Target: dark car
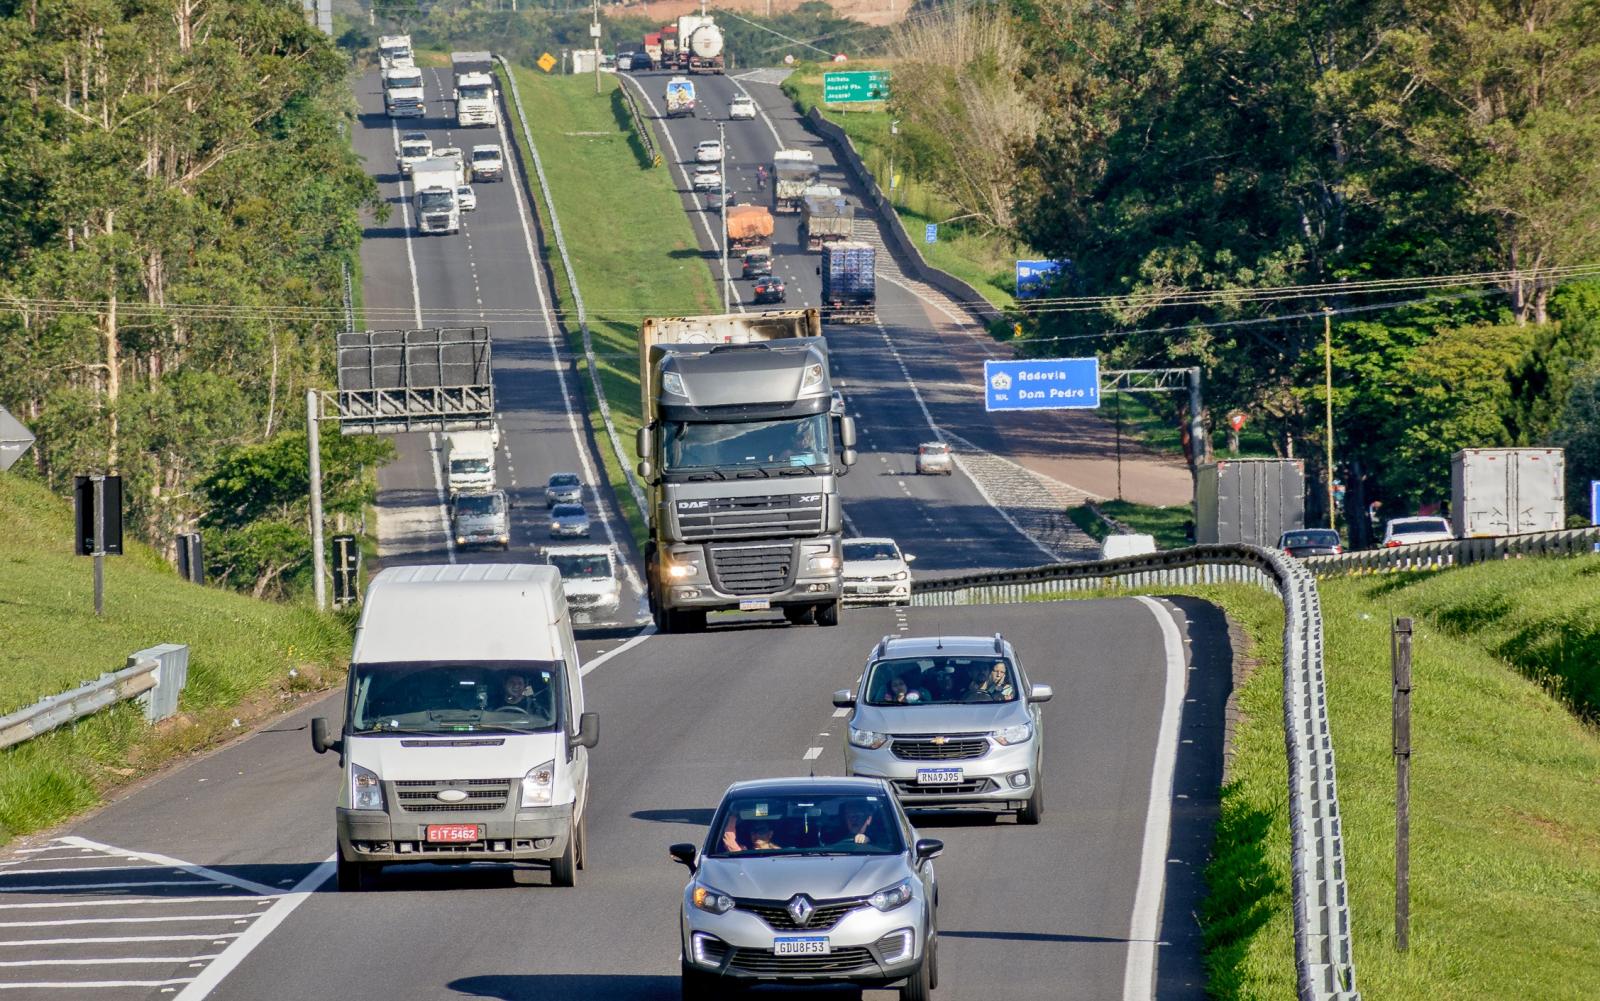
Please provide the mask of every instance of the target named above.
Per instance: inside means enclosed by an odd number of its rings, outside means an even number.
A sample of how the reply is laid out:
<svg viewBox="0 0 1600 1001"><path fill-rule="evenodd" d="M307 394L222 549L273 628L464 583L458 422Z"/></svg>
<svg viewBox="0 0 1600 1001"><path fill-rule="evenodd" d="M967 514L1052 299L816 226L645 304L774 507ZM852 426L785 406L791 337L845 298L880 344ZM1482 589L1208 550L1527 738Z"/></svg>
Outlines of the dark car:
<svg viewBox="0 0 1600 1001"><path fill-rule="evenodd" d="M770 252L747 252L743 259L742 272L742 278L747 279L771 276L773 263Z"/></svg>
<svg viewBox="0 0 1600 1001"><path fill-rule="evenodd" d="M1279 539L1278 547L1291 556L1299 558L1322 555L1333 555L1342 553L1342 546L1339 534L1335 529L1304 529L1284 533Z"/></svg>
<svg viewBox="0 0 1600 1001"><path fill-rule="evenodd" d="M758 304L781 303L785 301L786 287L782 280L770 275L756 281L753 288L754 294L754 302Z"/></svg>

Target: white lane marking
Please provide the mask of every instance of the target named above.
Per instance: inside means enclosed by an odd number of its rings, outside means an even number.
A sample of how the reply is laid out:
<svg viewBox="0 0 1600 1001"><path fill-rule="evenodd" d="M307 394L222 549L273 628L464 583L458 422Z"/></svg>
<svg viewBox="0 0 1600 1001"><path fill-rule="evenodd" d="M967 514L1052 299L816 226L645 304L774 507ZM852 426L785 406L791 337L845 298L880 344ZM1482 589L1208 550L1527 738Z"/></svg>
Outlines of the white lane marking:
<svg viewBox="0 0 1600 1001"><path fill-rule="evenodd" d="M847 708L836 708L832 714L834 718L840 718L848 715L851 711Z"/></svg>
<svg viewBox="0 0 1600 1001"><path fill-rule="evenodd" d="M148 887L183 886L199 889L210 886L220 888L220 884L213 884L200 879L187 879L185 880L81 883L63 883L20 886L0 886L0 893L75 891ZM24 905L0 905L1 906L26 906Z"/></svg>
<svg viewBox="0 0 1600 1001"><path fill-rule="evenodd" d="M168 904L254 903L258 904L267 902L265 898L245 898L234 895L208 895L204 896L139 897L121 897L114 899L77 900L53 902L0 903L0 910L13 909L69 908L99 906L122 906ZM185 881L174 885L190 885L200 889L227 889L223 885L199 883ZM148 882L129 885L156 885Z"/></svg>
<svg viewBox="0 0 1600 1001"><path fill-rule="evenodd" d="M115 865L111 866L96 866L62 867L14 870L3 874L5 878L53 874L148 871L150 866L140 865Z"/></svg>
<svg viewBox="0 0 1600 1001"><path fill-rule="evenodd" d="M51 845L29 848L16 849L14 854L29 854L55 852L76 850L69 847L56 844Z"/></svg>
<svg viewBox="0 0 1600 1001"><path fill-rule="evenodd" d="M802 760L813 760L819 757L823 752L823 748L814 746L807 749Z"/></svg>
<svg viewBox="0 0 1600 1001"><path fill-rule="evenodd" d="M612 658L643 642L651 636L656 634L656 629L652 624L642 629L623 644L598 656L581 667L580 672L580 677L586 676Z"/></svg>
<svg viewBox="0 0 1600 1001"><path fill-rule="evenodd" d="M447 492L442 476L442 453L438 432L429 432L429 463L432 468L439 514L446 547L448 562L452 564L456 563L456 553L453 536L450 529Z"/></svg>
<svg viewBox="0 0 1600 1001"><path fill-rule="evenodd" d="M0 990L17 989L44 989L59 988L76 989L87 988L150 987L165 987L170 985L191 984L194 978L179 978L175 979L144 981L127 980L111 981L28 982L0 983Z"/></svg>
<svg viewBox="0 0 1600 1001"><path fill-rule="evenodd" d="M188 915L171 915L140 917L86 918L17 922L0 922L0 928L19 927L33 928L72 925L171 922L202 922L214 920L247 919L255 916L261 912Z"/></svg>
<svg viewBox="0 0 1600 1001"><path fill-rule="evenodd" d="M400 202L402 209L402 218L405 231L405 243L413 296L414 322L419 329L423 326L420 304L420 294L411 236L412 230L409 214L409 201L406 191L406 175L400 171L397 184L400 195ZM397 122L391 118L391 129L395 152L398 158L400 143Z"/></svg>
<svg viewBox="0 0 1600 1001"><path fill-rule="evenodd" d="M226 933L159 936L74 937L70 938L40 939L32 939L9 941L0 941L0 948L31 946L79 945L83 944L185 941L202 941L219 940L237 937L240 933Z"/></svg>
<svg viewBox="0 0 1600 1001"><path fill-rule="evenodd" d="M590 459L587 438L582 432L562 363L555 328L548 305L539 258L532 241L530 221L532 210L523 199L522 183L513 178L512 187L518 208L519 221L524 234L525 247L554 368L561 391L563 405L584 476L594 487L598 500L601 480ZM629 559L620 559L623 550L618 546L612 521L622 521L620 506L600 519L612 550L617 553L626 577L636 593L644 589ZM502 149L511 150L511 145L505 127L505 114L497 117L497 133L502 141ZM518 156L512 166L516 172L525 170ZM521 181L527 181L525 172Z"/></svg>
<svg viewBox="0 0 1600 1001"><path fill-rule="evenodd" d="M97 958L34 959L10 961L0 961L0 967L14 967L80 965L116 965L150 963L190 963L215 958L215 954L181 957L143 957Z"/></svg>
<svg viewBox="0 0 1600 1001"><path fill-rule="evenodd" d="M335 867L334 858L330 856L286 893L278 896L272 907L262 914L248 930L241 934L197 977L177 995L178 1001L195 1001L206 997L280 924L323 883L334 874Z"/></svg>
<svg viewBox="0 0 1600 1001"><path fill-rule="evenodd" d="M57 839L62 843L124 857L142 860L149 863L179 870L216 882L226 883L257 894L272 894L278 892L275 888L253 881L156 853L118 848L76 836L68 836Z"/></svg>
<svg viewBox="0 0 1600 1001"><path fill-rule="evenodd" d="M1160 908L1164 890L1166 854L1170 839L1171 802L1179 728L1186 677L1183 648L1179 631L1166 607L1150 597L1140 596L1135 599L1146 606L1156 618L1162 634L1165 657L1165 688L1151 780L1142 848L1140 874L1131 918L1123 991L1123 1001L1150 1001L1154 993L1155 948L1160 929Z"/></svg>

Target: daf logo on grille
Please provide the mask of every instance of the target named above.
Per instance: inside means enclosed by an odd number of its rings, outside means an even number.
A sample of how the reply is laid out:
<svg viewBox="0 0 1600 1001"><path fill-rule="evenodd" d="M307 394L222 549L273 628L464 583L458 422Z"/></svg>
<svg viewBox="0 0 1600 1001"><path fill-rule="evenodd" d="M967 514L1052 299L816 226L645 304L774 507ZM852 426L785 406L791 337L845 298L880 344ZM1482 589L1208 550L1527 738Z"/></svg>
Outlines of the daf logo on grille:
<svg viewBox="0 0 1600 1001"><path fill-rule="evenodd" d="M786 910L798 927L806 927L815 912L815 907L810 899L805 894L797 894L786 904Z"/></svg>
<svg viewBox="0 0 1600 1001"><path fill-rule="evenodd" d="M930 743L937 745L943 745L947 743L949 738L941 735L932 737Z"/></svg>
<svg viewBox="0 0 1600 1001"><path fill-rule="evenodd" d="M454 803L463 801L467 798L467 794L464 790L456 789L445 789L436 793L436 799L448 803Z"/></svg>
<svg viewBox="0 0 1600 1001"><path fill-rule="evenodd" d="M680 501L677 505L679 509L696 509L708 507L710 502L705 500L697 501Z"/></svg>

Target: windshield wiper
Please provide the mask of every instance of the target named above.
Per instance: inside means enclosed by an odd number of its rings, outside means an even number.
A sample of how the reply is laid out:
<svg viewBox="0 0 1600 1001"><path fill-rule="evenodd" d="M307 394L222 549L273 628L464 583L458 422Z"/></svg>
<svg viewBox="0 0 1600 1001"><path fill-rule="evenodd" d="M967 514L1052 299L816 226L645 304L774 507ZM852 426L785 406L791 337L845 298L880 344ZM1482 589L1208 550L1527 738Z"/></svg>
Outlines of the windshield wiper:
<svg viewBox="0 0 1600 1001"><path fill-rule="evenodd" d="M739 478L753 478L758 474L763 478L770 478L771 474L763 467L758 466L754 467L741 468L735 475Z"/></svg>
<svg viewBox="0 0 1600 1001"><path fill-rule="evenodd" d="M690 481L717 480L725 480L726 476L719 470L708 467L680 467L667 469L669 473L677 473L683 475ZM695 472L687 472L686 469L693 469Z"/></svg>
<svg viewBox="0 0 1600 1001"><path fill-rule="evenodd" d="M351 735L388 735L392 734L399 735L422 736L450 736L453 732L400 727L377 727L369 729L353 730Z"/></svg>

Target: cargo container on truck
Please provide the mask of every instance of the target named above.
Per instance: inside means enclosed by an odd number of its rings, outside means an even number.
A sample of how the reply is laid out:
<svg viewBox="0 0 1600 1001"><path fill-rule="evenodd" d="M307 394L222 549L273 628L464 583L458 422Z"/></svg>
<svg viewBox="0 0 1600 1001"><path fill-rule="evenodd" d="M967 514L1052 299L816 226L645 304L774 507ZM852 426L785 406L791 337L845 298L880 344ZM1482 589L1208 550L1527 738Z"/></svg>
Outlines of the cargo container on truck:
<svg viewBox="0 0 1600 1001"><path fill-rule="evenodd" d="M478 492L495 489L496 436L494 432L486 430L465 430L451 432L444 436L441 464L449 494L453 497L459 493Z"/></svg>
<svg viewBox="0 0 1600 1001"><path fill-rule="evenodd" d="M774 225L772 216L765 206L751 205L731 205L725 210L728 242L732 252L741 253L748 248L767 245L773 235Z"/></svg>
<svg viewBox="0 0 1600 1001"><path fill-rule="evenodd" d="M694 116L696 107L696 93L694 83L686 77L674 76L667 81L665 92L666 117Z"/></svg>
<svg viewBox="0 0 1600 1001"><path fill-rule="evenodd" d="M1196 543L1248 544L1274 548L1284 532L1304 528L1304 462L1296 459L1230 459L1200 466L1196 485L1195 510L1195 539Z"/></svg>
<svg viewBox="0 0 1600 1001"><path fill-rule="evenodd" d="M820 173L810 150L780 149L774 154L773 169L774 211L778 213L791 213L800 211L806 187L814 185Z"/></svg>
<svg viewBox="0 0 1600 1001"><path fill-rule="evenodd" d="M680 68L678 30L676 24L670 24L662 27L660 34L661 48L661 57L660 64L662 68L675 70Z"/></svg>
<svg viewBox="0 0 1600 1001"><path fill-rule="evenodd" d="M844 240L825 244L822 248L822 258L818 270L821 276L823 317L828 322L855 323L871 323L877 321L875 285L875 247L864 242Z"/></svg>
<svg viewBox="0 0 1600 1001"><path fill-rule="evenodd" d="M389 35L380 37L378 45L380 58L380 68L384 70L395 68L411 68L415 67L414 56L409 35Z"/></svg>
<svg viewBox="0 0 1600 1001"><path fill-rule="evenodd" d="M1562 530L1565 526L1564 450L1556 448L1488 448L1459 450L1451 458L1451 521L1457 538L1496 536Z"/></svg>
<svg viewBox="0 0 1600 1001"><path fill-rule="evenodd" d="M724 65L724 36L711 15L702 13L681 15L677 22L677 34L680 53L679 60L680 68L690 73L722 73Z"/></svg>
<svg viewBox="0 0 1600 1001"><path fill-rule="evenodd" d="M478 126L495 127L499 121L494 82L492 54L487 51L460 51L451 53L452 73L454 81L454 98L457 126L462 128Z"/></svg>
<svg viewBox="0 0 1600 1001"><path fill-rule="evenodd" d="M663 57L662 36L659 31L645 34L643 40L643 50L649 61L650 66L661 66ZM650 68L637 66L634 68Z"/></svg>
<svg viewBox="0 0 1600 1001"><path fill-rule="evenodd" d="M817 192L813 187L804 197L802 203L802 225L807 249L811 251L821 250L824 244L850 240L854 230L854 210L847 198L840 194L829 195Z"/></svg>
<svg viewBox="0 0 1600 1001"><path fill-rule="evenodd" d="M421 69L413 67L395 67L383 71L383 79L385 110L389 117L423 117L425 113L425 91Z"/></svg>
<svg viewBox="0 0 1600 1001"><path fill-rule="evenodd" d="M650 534L646 549L648 596L657 628L667 632L702 629L709 611L780 609L792 623L837 624L841 594L841 510L837 481L856 460L853 418L833 413L828 353L817 309L672 318L646 318L640 332L640 370L644 423L637 436L640 476L648 485Z"/></svg>
<svg viewBox="0 0 1600 1001"><path fill-rule="evenodd" d="M550 565L480 564L387 567L372 579L353 644L340 736L331 740L326 717L311 720L311 742L316 753L336 752L344 774L335 814L337 887L341 892L371 889L383 865L404 864L510 863L516 884L545 883L570 888L586 864L586 817L590 797L588 752L598 743L598 717L585 708L581 665L559 571Z"/></svg>
<svg viewBox="0 0 1600 1001"><path fill-rule="evenodd" d="M457 233L460 229L460 209L456 191L460 183L460 162L458 158L435 157L417 163L412 169L413 195L415 219L418 233L423 235Z"/></svg>

